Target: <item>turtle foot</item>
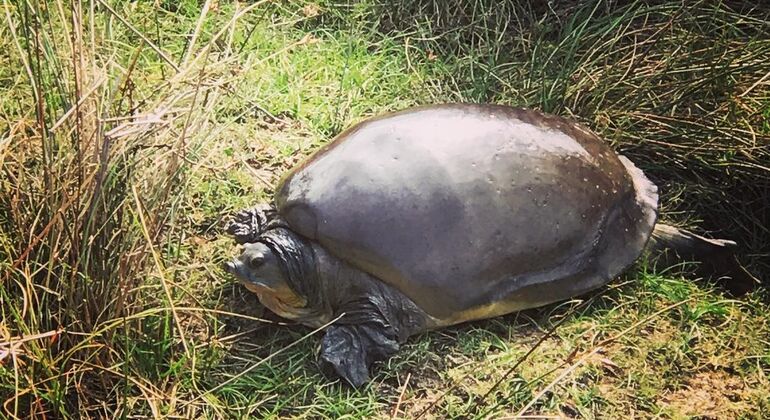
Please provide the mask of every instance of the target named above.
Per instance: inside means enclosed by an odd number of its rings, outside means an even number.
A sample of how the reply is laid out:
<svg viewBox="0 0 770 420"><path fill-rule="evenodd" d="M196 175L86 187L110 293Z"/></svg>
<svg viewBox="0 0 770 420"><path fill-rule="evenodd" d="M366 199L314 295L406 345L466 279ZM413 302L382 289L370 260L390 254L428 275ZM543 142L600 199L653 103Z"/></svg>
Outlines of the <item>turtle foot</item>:
<svg viewBox="0 0 770 420"><path fill-rule="evenodd" d="M259 236L265 229L270 219L274 217L275 211L268 205L262 204L254 207L242 210L235 214L234 219L227 225L227 233L234 237L235 241L240 244L255 242Z"/></svg>
<svg viewBox="0 0 770 420"><path fill-rule="evenodd" d="M322 371L328 375L336 374L341 377L352 386L357 388L366 384L369 380L369 367L373 362L387 358L396 352L399 346L395 339L379 328L367 325L343 325L329 327L322 341L319 362Z"/></svg>

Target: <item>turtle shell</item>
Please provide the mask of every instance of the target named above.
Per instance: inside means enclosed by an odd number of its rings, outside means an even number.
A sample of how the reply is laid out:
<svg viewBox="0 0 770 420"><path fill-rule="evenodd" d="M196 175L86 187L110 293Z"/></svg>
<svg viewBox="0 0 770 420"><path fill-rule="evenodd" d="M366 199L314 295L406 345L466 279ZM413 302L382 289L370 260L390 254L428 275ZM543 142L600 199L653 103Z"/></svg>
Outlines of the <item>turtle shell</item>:
<svg viewBox="0 0 770 420"><path fill-rule="evenodd" d="M323 246L328 252L399 290L441 325L489 317L569 298L605 284L629 266L641 253L653 229L657 214L657 188L629 161L615 153L593 133L572 121L531 110L492 105L452 104L414 108L365 121L349 129L288 174L276 190L275 205L279 216L297 233Z"/></svg>

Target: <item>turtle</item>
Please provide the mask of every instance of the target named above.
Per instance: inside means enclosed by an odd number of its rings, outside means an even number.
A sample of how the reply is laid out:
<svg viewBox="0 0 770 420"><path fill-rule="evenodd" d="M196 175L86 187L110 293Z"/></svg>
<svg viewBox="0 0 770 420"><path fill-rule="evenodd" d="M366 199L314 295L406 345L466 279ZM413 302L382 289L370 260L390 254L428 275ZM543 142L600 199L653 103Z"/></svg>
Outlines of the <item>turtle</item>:
<svg viewBox="0 0 770 420"><path fill-rule="evenodd" d="M641 170L584 126L569 119L531 109L489 104L452 103L415 107L375 117L352 126L287 173L276 186L273 201L238 212L226 230L243 246L240 256L225 264L225 269L256 294L263 305L281 317L324 330L317 359L322 371L337 375L356 388L368 382L371 364L394 355L409 336L461 323L495 317L576 297L605 285L631 266L647 249L670 247L699 256L732 254L737 244L731 240L710 239L658 222L658 189Z"/></svg>

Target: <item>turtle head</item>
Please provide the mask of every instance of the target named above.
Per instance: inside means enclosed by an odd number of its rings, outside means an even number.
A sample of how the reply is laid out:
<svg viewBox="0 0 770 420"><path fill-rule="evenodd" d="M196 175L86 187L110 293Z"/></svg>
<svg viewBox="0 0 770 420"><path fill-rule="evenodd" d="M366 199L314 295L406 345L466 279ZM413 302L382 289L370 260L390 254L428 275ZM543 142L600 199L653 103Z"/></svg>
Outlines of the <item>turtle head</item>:
<svg viewBox="0 0 770 420"><path fill-rule="evenodd" d="M249 290L257 295L261 303L279 316L304 323L315 324L321 321L317 305L318 298L315 294L313 261L305 256L302 243L296 243L295 235L285 229L280 229L281 232L269 231L258 238L258 242L245 243L240 256L224 265L225 270L233 275ZM291 236L295 241L287 240L286 236Z"/></svg>
<svg viewBox="0 0 770 420"><path fill-rule="evenodd" d="M300 295L292 289L281 267L279 259L267 245L258 242L245 244L242 254L234 260L225 264L225 269L232 274L249 290L257 295L262 303L272 311L281 316L288 319L300 318L306 312L307 298Z"/></svg>

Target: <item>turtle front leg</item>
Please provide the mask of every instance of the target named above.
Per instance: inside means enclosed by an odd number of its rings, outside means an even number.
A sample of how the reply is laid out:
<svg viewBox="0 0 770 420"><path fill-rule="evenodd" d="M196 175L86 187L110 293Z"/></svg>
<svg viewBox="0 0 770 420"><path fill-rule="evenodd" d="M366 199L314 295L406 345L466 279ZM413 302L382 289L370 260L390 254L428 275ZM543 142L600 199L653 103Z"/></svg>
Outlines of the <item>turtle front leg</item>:
<svg viewBox="0 0 770 420"><path fill-rule="evenodd" d="M335 373L344 379L352 386L358 388L367 383L369 379L369 368L373 362L385 359L397 352L399 347L395 333L382 325L372 324L364 324L360 325L334 325L327 328L326 333L322 340L319 361L322 371L327 374Z"/></svg>
<svg viewBox="0 0 770 420"><path fill-rule="evenodd" d="M322 292L330 315L325 319L332 319L341 314L343 315L326 329L325 335L322 340L318 357L321 370L328 374L336 374L354 387L363 386L369 379L369 368L373 362L386 359L398 351L400 346L409 336L425 330L429 320L428 316L407 297L396 289L369 274L351 266L332 256L319 246L314 248Z"/></svg>
<svg viewBox="0 0 770 420"><path fill-rule="evenodd" d="M269 221L275 217L275 212L273 208L266 204L261 204L254 207L242 210L235 214L234 219L227 225L227 232L232 236L238 244L242 244L255 242L261 233L266 230Z"/></svg>

